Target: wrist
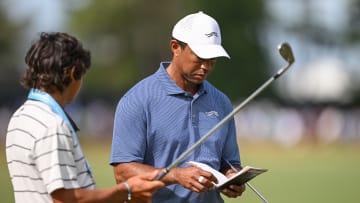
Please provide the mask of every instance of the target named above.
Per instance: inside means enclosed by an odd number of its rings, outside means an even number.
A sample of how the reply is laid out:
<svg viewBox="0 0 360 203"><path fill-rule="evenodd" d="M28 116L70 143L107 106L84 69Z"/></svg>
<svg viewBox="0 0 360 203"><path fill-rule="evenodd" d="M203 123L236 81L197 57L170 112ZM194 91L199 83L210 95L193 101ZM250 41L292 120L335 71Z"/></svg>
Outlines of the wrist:
<svg viewBox="0 0 360 203"><path fill-rule="evenodd" d="M125 181L121 183L125 186L125 187L127 190L127 201L130 201L131 199L131 189L129 185L129 184Z"/></svg>
<svg viewBox="0 0 360 203"><path fill-rule="evenodd" d="M179 179L178 181L179 175L179 169L180 168L176 167L174 168L168 172L168 173L162 181L163 181L167 184L175 184L179 183Z"/></svg>

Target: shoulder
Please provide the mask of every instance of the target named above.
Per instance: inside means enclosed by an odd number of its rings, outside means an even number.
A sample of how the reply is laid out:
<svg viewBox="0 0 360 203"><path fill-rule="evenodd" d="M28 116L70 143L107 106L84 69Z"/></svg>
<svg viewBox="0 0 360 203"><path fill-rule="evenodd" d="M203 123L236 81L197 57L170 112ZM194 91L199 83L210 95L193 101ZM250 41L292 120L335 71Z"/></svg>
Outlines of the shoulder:
<svg viewBox="0 0 360 203"><path fill-rule="evenodd" d="M25 130L29 132L37 138L35 139L40 139L40 137L53 129L57 131L67 131L70 129L67 129L64 120L59 116L52 111L49 106L41 102L31 100L27 100L13 115L9 124L9 128L19 128Z"/></svg>
<svg viewBox="0 0 360 203"><path fill-rule="evenodd" d="M25 102L23 106L24 107L24 111L22 112L30 114L35 117L42 121L45 121L49 123L57 123L62 122L63 119L51 110L51 109L48 105L38 101L29 100Z"/></svg>
<svg viewBox="0 0 360 203"><path fill-rule="evenodd" d="M148 103L153 101L153 99L157 94L158 96L162 88L157 79L155 74L153 74L143 79L137 83L132 87L122 96L118 102L117 107L117 111L131 111L129 112L135 111L137 112L142 110Z"/></svg>
<svg viewBox="0 0 360 203"><path fill-rule="evenodd" d="M155 85L157 84L156 75L152 74L153 75L148 76L137 83L127 91L124 95L125 96L136 94L143 94L147 92L152 90Z"/></svg>
<svg viewBox="0 0 360 203"><path fill-rule="evenodd" d="M137 83L132 87L124 94L120 100L121 103L123 100L127 100L133 102L143 102L147 99L153 97L153 96L158 94L157 92L161 91L162 88L156 74L153 74L143 79Z"/></svg>

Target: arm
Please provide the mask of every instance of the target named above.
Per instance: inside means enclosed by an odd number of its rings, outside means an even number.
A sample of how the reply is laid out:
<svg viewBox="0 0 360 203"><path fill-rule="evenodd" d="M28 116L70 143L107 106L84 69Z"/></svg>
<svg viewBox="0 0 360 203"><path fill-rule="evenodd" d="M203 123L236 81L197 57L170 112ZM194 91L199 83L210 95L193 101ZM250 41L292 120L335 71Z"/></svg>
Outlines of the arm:
<svg viewBox="0 0 360 203"><path fill-rule="evenodd" d="M62 188L55 191L51 193L52 198L55 203L70 202L98 203L105 202L122 202L127 200L128 196L128 190L122 182L110 188L106 189L91 190L87 189L66 189ZM136 176L135 176L127 180L131 190L131 199L137 202L145 202L149 201L151 197L153 192L165 185L160 181L151 181L156 177L157 173L148 173Z"/></svg>
<svg viewBox="0 0 360 203"><path fill-rule="evenodd" d="M71 202L118 202L125 201L127 198L127 194L125 186L121 185L120 183L117 187L113 187L108 189L98 190L76 189L66 189L62 188L54 191L51 195L54 202L54 203Z"/></svg>
<svg viewBox="0 0 360 203"><path fill-rule="evenodd" d="M212 182L217 182L217 179L210 173L199 168L190 166L192 167L182 168L178 167L173 168L168 174L164 176L161 180L163 182L167 185L174 184L180 184L186 188L191 190L195 192L203 192L213 187ZM121 163L114 165L114 173L117 184L128 178L138 174L146 172L155 171L160 172L164 168L155 168L151 166L135 162L128 163ZM198 178L203 175L204 179L202 183L198 183Z"/></svg>

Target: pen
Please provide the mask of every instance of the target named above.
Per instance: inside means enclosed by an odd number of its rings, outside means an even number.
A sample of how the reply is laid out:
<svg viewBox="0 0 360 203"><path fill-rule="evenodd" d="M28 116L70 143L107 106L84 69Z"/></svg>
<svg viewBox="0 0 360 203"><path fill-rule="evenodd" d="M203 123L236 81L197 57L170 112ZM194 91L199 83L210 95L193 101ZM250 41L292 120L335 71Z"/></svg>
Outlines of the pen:
<svg viewBox="0 0 360 203"><path fill-rule="evenodd" d="M231 169L237 173L238 172L240 171L234 167L228 160L225 160L227 164L231 167Z"/></svg>
<svg viewBox="0 0 360 203"><path fill-rule="evenodd" d="M248 182L244 183L251 188L265 203L269 203L261 193L260 193ZM240 171L234 167L228 160L225 160L226 163L230 166L232 170L236 172L236 173Z"/></svg>

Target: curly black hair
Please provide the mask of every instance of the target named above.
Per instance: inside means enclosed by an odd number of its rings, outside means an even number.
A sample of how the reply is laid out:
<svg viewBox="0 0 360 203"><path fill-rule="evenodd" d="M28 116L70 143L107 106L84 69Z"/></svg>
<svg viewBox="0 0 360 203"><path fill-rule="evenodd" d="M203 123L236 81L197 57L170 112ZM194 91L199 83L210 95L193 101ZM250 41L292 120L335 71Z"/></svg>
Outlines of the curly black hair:
<svg viewBox="0 0 360 203"><path fill-rule="evenodd" d="M80 79L90 67L91 63L91 58L90 51L83 48L82 44L74 37L66 33L56 32L52 33L42 32L39 39L34 43L32 44L25 57L25 62L27 65L26 71L20 80L20 82L25 89L37 88L41 87L47 89L55 88L61 92L69 85L71 81L70 74L71 68L75 67L75 72L74 76L76 80Z"/></svg>

